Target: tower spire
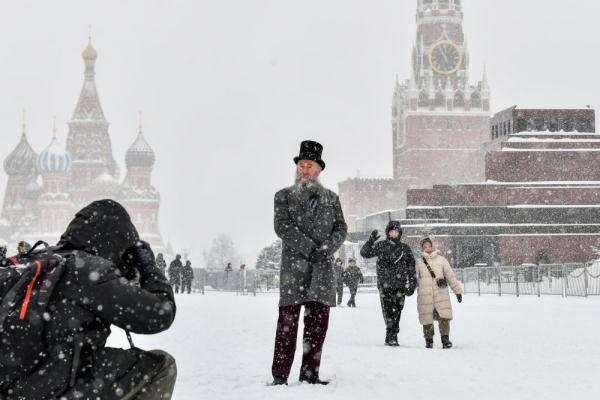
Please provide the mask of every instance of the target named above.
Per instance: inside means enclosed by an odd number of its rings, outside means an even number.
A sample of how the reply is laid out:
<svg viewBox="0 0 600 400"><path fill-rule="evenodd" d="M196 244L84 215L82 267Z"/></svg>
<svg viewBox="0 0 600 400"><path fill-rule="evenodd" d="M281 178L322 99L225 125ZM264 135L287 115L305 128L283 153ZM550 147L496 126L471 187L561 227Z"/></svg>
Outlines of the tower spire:
<svg viewBox="0 0 600 400"><path fill-rule="evenodd" d="M56 120L56 116L53 116L53 138L56 139L57 137L57 131Z"/></svg>
<svg viewBox="0 0 600 400"><path fill-rule="evenodd" d="M143 111L139 110L138 113L139 118L138 129L139 134L142 134L143 127L142 112Z"/></svg>
<svg viewBox="0 0 600 400"><path fill-rule="evenodd" d="M27 109L23 108L22 113L22 135L25 136L26 132L26 110Z"/></svg>

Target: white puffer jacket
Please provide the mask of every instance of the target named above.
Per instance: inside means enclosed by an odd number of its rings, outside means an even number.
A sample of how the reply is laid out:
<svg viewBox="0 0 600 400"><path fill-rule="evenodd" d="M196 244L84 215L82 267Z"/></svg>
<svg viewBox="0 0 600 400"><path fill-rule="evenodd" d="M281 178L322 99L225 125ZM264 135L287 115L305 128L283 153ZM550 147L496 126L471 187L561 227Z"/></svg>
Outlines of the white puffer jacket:
<svg viewBox="0 0 600 400"><path fill-rule="evenodd" d="M426 258L436 277L436 279L445 278L455 294L462 294L462 289L448 261L435 250L430 254L423 252L421 256L416 258L416 269L418 281L418 294L417 299L419 318L421 325L427 325L432 324L434 320L433 316L434 308L438 312L441 318L450 320L453 318L451 301L450 300L448 287L441 289L436 284L424 262L422 257Z"/></svg>

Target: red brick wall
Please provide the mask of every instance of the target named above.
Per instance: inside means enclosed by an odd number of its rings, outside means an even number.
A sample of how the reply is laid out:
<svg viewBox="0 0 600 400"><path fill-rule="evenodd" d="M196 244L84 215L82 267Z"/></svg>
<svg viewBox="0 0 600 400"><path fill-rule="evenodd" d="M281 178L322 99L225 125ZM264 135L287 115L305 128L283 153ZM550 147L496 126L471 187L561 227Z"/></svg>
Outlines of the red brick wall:
<svg viewBox="0 0 600 400"><path fill-rule="evenodd" d="M501 265L520 265L524 263L535 263L539 251L544 249L551 263L587 262L594 258L591 247L597 244L600 239L600 234L597 235L563 235L501 236L499 238L499 246Z"/></svg>

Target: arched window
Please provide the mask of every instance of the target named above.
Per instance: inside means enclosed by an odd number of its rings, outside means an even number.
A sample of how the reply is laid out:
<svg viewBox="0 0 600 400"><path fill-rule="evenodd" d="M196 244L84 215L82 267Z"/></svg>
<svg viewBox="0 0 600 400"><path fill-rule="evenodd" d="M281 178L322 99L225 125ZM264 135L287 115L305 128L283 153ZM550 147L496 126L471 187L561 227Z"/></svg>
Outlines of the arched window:
<svg viewBox="0 0 600 400"><path fill-rule="evenodd" d="M480 108L482 107L481 96L479 92L477 91L476 91L472 93L471 98L471 108Z"/></svg>
<svg viewBox="0 0 600 400"><path fill-rule="evenodd" d="M569 118L565 118L562 123L562 130L566 132L572 132L574 129L574 122L572 118L568 117Z"/></svg>
<svg viewBox="0 0 600 400"><path fill-rule="evenodd" d="M429 105L429 99L428 95L425 91L421 91L419 95L418 106L421 107L428 107Z"/></svg>
<svg viewBox="0 0 600 400"><path fill-rule="evenodd" d="M445 98L442 92L437 92L439 93L436 93L434 104L436 108L445 108L446 104L445 103Z"/></svg>
<svg viewBox="0 0 600 400"><path fill-rule="evenodd" d="M463 93L461 92L463 91L457 91L454 96L454 99L453 104L454 108L460 108L460 107L464 108L465 104L465 98Z"/></svg>

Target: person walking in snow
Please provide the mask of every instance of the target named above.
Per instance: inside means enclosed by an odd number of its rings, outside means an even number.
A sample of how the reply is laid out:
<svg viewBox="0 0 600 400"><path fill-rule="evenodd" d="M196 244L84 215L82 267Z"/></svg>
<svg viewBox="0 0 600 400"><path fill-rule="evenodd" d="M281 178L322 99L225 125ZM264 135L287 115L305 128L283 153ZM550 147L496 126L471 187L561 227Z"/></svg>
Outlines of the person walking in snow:
<svg viewBox="0 0 600 400"><path fill-rule="evenodd" d="M159 253L156 258L156 262L157 266L161 271L164 274L166 274L166 270L167 266L165 259L164 261L163 253Z"/></svg>
<svg viewBox="0 0 600 400"><path fill-rule="evenodd" d="M182 279L183 265L181 261L181 255L177 254L175 259L170 264L168 271L170 284L173 286L175 293L179 293L180 288L182 283ZM184 289L181 289L182 294Z"/></svg>
<svg viewBox="0 0 600 400"><path fill-rule="evenodd" d="M183 266L182 271L182 288L181 292L184 293L187 291L188 294L190 294L192 289L192 283L194 278L194 274L193 269L191 263L191 261L187 260L185 266Z"/></svg>
<svg viewBox="0 0 600 400"><path fill-rule="evenodd" d="M48 301L49 319L44 318L44 351L40 352L36 366L17 379L8 379L0 371L0 399L12 400L87 399L117 400L122 399L148 400L153 399L171 399L177 372L174 357L162 351L145 351L135 347L129 349L113 348L105 346L113 325L138 334L154 334L167 330L174 321L176 309L172 288L155 263L154 255L148 243L139 240L139 235L126 210L117 201L101 200L92 203L78 212L66 229L56 247L52 248L52 256L65 264ZM35 323L21 325L19 335L24 334L23 327L28 326L35 332ZM31 349L23 348L14 351L26 352Z"/></svg>
<svg viewBox="0 0 600 400"><path fill-rule="evenodd" d="M386 239L378 242L379 237L377 229L372 232L369 239L363 246L360 253L363 258L378 257L376 268L377 276L377 285L379 292L382 311L386 327L385 346L399 346L397 337L399 332L399 324L405 300L405 296L413 294L417 283L415 269L415 260L410 246L401 242L402 232L400 221L390 221L385 229Z"/></svg>
<svg viewBox="0 0 600 400"><path fill-rule="evenodd" d="M356 264L356 261L353 259L348 259L348 266L343 275L343 281L348 287L351 295L350 299L347 303L348 307L356 307L355 299L357 292L359 283L363 283L364 281L363 275L360 269Z"/></svg>
<svg viewBox="0 0 600 400"><path fill-rule="evenodd" d="M323 187L318 179L326 164L321 158L323 147L319 143L312 141L302 141L299 154L294 160L296 167L296 177L294 185L276 192L274 200L274 226L276 234L282 241L282 256L280 274L280 297L272 367L273 385L286 385L295 355L299 316L304 305L304 315L303 354L299 380L307 383L324 385L330 383L319 378L321 356L328 327L330 307L336 307L336 285L333 261L333 255L344 242L347 232L347 228L338 196L333 192Z"/></svg>
<svg viewBox="0 0 600 400"><path fill-rule="evenodd" d="M449 339L450 325L453 316L448 287L452 288L459 303L462 303L462 289L447 259L439 254L430 238L426 237L420 241L421 251L421 257L417 260L418 292L417 299L419 320L422 325L427 348L433 348L434 326L434 320L438 321L442 344L444 349L452 348L452 343Z"/></svg>
<svg viewBox="0 0 600 400"><path fill-rule="evenodd" d="M334 265L336 284L337 306L341 306L343 295L343 291L344 283L343 279L344 269L344 261L340 258L335 259L335 267Z"/></svg>

